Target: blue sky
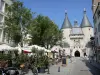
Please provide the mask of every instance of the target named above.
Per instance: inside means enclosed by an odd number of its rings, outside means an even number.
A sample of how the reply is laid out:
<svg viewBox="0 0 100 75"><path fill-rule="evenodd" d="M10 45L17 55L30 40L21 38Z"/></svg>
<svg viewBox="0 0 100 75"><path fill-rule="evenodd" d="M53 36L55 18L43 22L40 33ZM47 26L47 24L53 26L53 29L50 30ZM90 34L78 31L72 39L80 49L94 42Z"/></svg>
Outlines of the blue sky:
<svg viewBox="0 0 100 75"><path fill-rule="evenodd" d="M23 2L24 2L24 6L25 6L30 9L33 11L31 12L36 12L37 14L41 14L45 16L47 16L56 23L59 27L59 29L62 25L65 15L65 10L67 10L68 16L71 23L73 25L75 19L76 21L77 19L79 26L81 22L83 17L83 10L85 7L87 11L87 15L92 25L93 25L92 12L91 8L92 4L92 0L19 0Z"/></svg>

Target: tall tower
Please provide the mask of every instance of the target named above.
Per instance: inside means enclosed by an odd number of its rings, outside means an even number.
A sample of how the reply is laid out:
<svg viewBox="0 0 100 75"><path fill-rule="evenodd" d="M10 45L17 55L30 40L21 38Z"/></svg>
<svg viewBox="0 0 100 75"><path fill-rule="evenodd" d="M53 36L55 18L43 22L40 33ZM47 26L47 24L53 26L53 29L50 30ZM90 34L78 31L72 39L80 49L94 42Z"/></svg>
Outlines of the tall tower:
<svg viewBox="0 0 100 75"><path fill-rule="evenodd" d="M63 41L69 43L70 43L70 38L69 37L72 26L70 22L66 11L65 14L65 18L61 28L63 32Z"/></svg>
<svg viewBox="0 0 100 75"><path fill-rule="evenodd" d="M93 28L86 14L86 9L84 9L83 13L83 17L80 27L81 27L84 34L84 42L86 43L90 41L90 37L94 36L93 35Z"/></svg>
<svg viewBox="0 0 100 75"><path fill-rule="evenodd" d="M61 29L63 32L63 37L62 41L63 45L63 49L65 50L65 54L66 56L69 52L70 53L69 47L70 49L70 42L71 44L70 39L70 35L72 27L71 23L70 22L66 11L65 13L65 18L63 23Z"/></svg>

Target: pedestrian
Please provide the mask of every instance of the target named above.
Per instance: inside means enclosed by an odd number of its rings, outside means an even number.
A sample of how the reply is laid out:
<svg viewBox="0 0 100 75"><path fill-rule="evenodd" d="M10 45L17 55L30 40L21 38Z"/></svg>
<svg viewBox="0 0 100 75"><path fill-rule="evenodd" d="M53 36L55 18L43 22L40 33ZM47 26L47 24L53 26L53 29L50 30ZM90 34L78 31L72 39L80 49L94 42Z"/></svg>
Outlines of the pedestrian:
<svg viewBox="0 0 100 75"><path fill-rule="evenodd" d="M29 64L27 60L25 63L25 72L28 73L29 69L28 71Z"/></svg>
<svg viewBox="0 0 100 75"><path fill-rule="evenodd" d="M69 57L71 64L72 62L72 57L71 56Z"/></svg>
<svg viewBox="0 0 100 75"><path fill-rule="evenodd" d="M24 63L20 65L21 73L22 74L24 74L25 64Z"/></svg>
<svg viewBox="0 0 100 75"><path fill-rule="evenodd" d="M50 69L49 71L50 65L48 62L48 70L47 74L50 74Z"/></svg>
<svg viewBox="0 0 100 75"><path fill-rule="evenodd" d="M84 57L86 57L86 53L84 53Z"/></svg>
<svg viewBox="0 0 100 75"><path fill-rule="evenodd" d="M56 66L58 63L58 58L56 58Z"/></svg>
<svg viewBox="0 0 100 75"><path fill-rule="evenodd" d="M58 72L60 72L60 65L58 68Z"/></svg>
<svg viewBox="0 0 100 75"><path fill-rule="evenodd" d="M33 75L38 75L38 71L36 67L35 67L32 63L31 68Z"/></svg>

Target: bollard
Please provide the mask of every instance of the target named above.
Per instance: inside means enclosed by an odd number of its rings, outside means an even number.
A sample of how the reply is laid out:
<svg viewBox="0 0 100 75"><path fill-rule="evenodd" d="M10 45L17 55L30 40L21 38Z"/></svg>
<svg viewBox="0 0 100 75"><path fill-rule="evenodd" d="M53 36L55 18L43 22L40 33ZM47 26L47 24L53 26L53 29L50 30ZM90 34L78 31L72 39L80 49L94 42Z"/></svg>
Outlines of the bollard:
<svg viewBox="0 0 100 75"><path fill-rule="evenodd" d="M58 67L58 72L60 72L60 67Z"/></svg>

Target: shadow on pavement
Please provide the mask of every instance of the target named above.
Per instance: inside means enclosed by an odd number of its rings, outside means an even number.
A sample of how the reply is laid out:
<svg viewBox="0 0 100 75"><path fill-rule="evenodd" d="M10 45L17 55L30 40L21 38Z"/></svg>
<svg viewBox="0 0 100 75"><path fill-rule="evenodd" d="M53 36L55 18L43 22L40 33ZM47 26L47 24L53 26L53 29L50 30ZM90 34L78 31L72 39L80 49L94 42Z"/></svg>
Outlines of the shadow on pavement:
<svg viewBox="0 0 100 75"><path fill-rule="evenodd" d="M100 69L97 68L89 63L89 61L85 59L82 59L82 63L83 61L89 69L90 72L94 75L100 75Z"/></svg>

